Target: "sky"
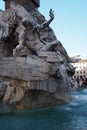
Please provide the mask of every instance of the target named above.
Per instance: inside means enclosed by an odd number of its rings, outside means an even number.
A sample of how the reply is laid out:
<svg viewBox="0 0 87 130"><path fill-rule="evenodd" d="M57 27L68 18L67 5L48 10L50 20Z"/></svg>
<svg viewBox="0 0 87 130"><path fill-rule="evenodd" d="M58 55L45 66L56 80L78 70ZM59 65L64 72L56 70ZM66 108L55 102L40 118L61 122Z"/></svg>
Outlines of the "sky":
<svg viewBox="0 0 87 130"><path fill-rule="evenodd" d="M39 11L44 15L47 20L49 19L49 11L51 7L54 10L55 18L51 24L50 25L56 35L57 39L61 41L66 50L70 57L77 55L81 55L79 56L83 59L87 59L87 0L40 0L40 4ZM0 9L4 10L4 4L3 0L0 0Z"/></svg>

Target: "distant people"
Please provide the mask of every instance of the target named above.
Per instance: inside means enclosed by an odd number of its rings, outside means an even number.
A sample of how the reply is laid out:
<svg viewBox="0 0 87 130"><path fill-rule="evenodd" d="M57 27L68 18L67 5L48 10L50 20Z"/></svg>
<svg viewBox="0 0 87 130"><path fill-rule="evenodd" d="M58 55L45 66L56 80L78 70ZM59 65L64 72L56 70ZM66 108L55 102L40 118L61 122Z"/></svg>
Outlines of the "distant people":
<svg viewBox="0 0 87 130"><path fill-rule="evenodd" d="M83 81L83 82L81 86L81 87L86 88L87 86L87 79L86 77Z"/></svg>

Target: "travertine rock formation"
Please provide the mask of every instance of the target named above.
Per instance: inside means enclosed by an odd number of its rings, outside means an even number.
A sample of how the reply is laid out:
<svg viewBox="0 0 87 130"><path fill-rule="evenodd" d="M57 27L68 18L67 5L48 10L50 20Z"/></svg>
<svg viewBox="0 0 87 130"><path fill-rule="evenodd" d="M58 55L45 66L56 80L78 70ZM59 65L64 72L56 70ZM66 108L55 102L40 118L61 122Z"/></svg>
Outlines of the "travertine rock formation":
<svg viewBox="0 0 87 130"><path fill-rule="evenodd" d="M53 10L51 8L49 12L50 20L46 21L44 16L39 12L37 8L33 8L27 9L22 6L22 5L12 2L10 2L9 9L8 9L4 11L0 11L0 100L4 103L11 105L18 109L26 109L50 106L57 105L65 102L69 102L70 100L70 89L72 85L70 78L74 73L74 69L72 65L69 63L74 62L76 62L76 60L69 57L65 49L60 41L58 41L53 31L49 26L49 25L52 21L54 18Z"/></svg>

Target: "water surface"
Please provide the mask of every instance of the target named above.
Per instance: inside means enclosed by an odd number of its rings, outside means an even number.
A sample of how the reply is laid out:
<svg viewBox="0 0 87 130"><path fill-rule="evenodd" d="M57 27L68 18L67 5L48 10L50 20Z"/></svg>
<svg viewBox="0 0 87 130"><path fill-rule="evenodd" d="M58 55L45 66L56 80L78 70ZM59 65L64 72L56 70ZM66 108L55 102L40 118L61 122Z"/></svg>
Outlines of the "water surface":
<svg viewBox="0 0 87 130"><path fill-rule="evenodd" d="M67 105L64 105L59 107L55 107L47 109L28 111L23 111L19 112L17 111L13 113L4 115L0 115L0 130L87 130L87 90L83 90L85 91L79 93L77 92L73 92L73 99L71 103Z"/></svg>

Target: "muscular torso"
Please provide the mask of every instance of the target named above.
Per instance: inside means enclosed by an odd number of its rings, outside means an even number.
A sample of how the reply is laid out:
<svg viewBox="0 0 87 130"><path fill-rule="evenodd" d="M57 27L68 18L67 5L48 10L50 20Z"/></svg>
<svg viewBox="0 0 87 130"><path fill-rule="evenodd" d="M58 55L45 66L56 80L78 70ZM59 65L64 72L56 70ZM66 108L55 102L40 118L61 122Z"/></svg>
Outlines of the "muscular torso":
<svg viewBox="0 0 87 130"><path fill-rule="evenodd" d="M34 51L37 51L45 45L40 41L40 39L38 33L36 30L32 31L32 28L28 28L27 30L26 28L25 35L25 41L27 48L28 48Z"/></svg>

